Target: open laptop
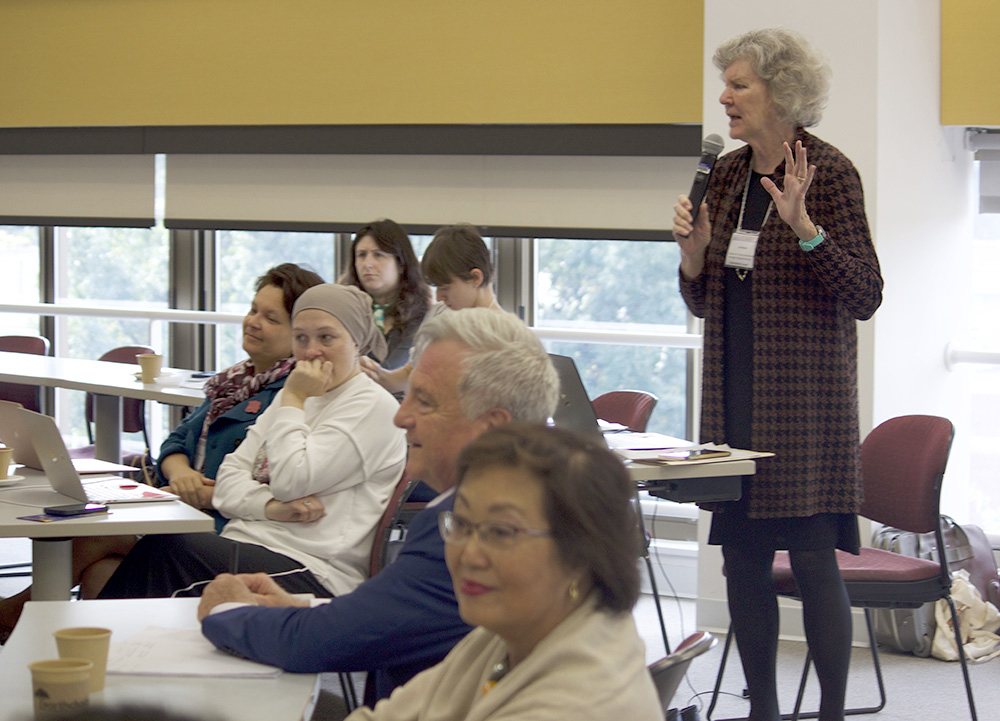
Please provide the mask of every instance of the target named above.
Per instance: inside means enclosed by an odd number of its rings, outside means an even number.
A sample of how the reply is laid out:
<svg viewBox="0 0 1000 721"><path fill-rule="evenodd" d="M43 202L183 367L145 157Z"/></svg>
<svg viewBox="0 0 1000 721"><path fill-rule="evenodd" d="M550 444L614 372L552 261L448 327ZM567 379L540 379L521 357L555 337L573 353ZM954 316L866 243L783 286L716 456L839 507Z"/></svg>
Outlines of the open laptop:
<svg viewBox="0 0 1000 721"><path fill-rule="evenodd" d="M18 403L0 400L0 439L7 447L13 447L13 462L37 470L42 470L43 466L24 427L21 414L22 406ZM133 467L93 458L73 458L72 463L77 472L82 475L93 474L107 474L134 471Z"/></svg>
<svg viewBox="0 0 1000 721"><path fill-rule="evenodd" d="M20 412L22 424L52 488L57 492L81 502L114 503L159 502L178 499L176 495L141 483L133 485L121 477L107 477L97 478L84 485L73 465L63 440L53 418L21 408Z"/></svg>
<svg viewBox="0 0 1000 721"><path fill-rule="evenodd" d="M570 357L553 354L548 354L559 377L560 388L558 402L552 417L552 425L558 427L576 431L603 439L604 435L600 428L598 420L574 362Z"/></svg>
<svg viewBox="0 0 1000 721"><path fill-rule="evenodd" d="M577 431L603 439L612 450L659 450L688 447L692 445L689 441L657 433L603 432L574 361L570 357L553 354L548 354L559 376L560 386L559 400L552 418L554 426Z"/></svg>

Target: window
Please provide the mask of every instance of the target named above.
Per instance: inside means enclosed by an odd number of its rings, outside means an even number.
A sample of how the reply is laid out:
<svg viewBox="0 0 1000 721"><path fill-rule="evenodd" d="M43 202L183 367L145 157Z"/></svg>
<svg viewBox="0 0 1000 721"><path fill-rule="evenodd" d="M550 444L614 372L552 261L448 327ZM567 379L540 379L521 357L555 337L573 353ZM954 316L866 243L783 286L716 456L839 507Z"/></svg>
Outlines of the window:
<svg viewBox="0 0 1000 721"><path fill-rule="evenodd" d="M249 308L257 278L270 268L281 263L290 262L312 269L328 282L336 282L335 236L331 233L272 232L258 231L218 231L216 235L217 260L216 308L221 312L245 313ZM217 368L225 368L246 358L241 343L241 327L234 324L221 324L216 326Z"/></svg>
<svg viewBox="0 0 1000 721"><path fill-rule="evenodd" d="M955 368L958 391L953 394L950 416L957 428L949 462L942 505L944 511L958 518L979 525L996 537L1000 537L1000 487L997 483L1000 460L1000 412L1000 369L997 365L961 364ZM970 257L977 259L969 267L969 301L967 311L956 319L956 336L954 343L964 349L992 353L1000 353L1000 287L996 279L996 269L1000 259L1000 214L980 214L976 219L974 236L969 247Z"/></svg>
<svg viewBox="0 0 1000 721"><path fill-rule="evenodd" d="M428 245L430 244L434 237L433 235L416 235L410 234L409 236L417 258L420 259L424 253Z"/></svg>
<svg viewBox="0 0 1000 721"><path fill-rule="evenodd" d="M533 325L539 329L563 329L593 334L593 340L546 341L548 351L573 357L591 398L613 389L644 389L660 397L649 423L648 430L683 437L687 436L687 349L668 346L651 335L657 333L685 334L688 313L678 290L678 249L675 243L634 241L537 239L535 243L535 265ZM650 334L649 344L617 344L608 332Z"/></svg>
<svg viewBox="0 0 1000 721"><path fill-rule="evenodd" d="M55 303L142 309L165 309L168 301L168 233L163 227L150 229L67 227L55 230ZM109 350L124 345L149 345L160 352L167 352L166 325L143 319L105 318L86 316L57 316L55 355L91 359L96 359ZM69 447L86 444L84 421L84 394L61 389L56 395L57 417ZM158 420L154 418L149 428L155 428Z"/></svg>
<svg viewBox="0 0 1000 721"><path fill-rule="evenodd" d="M0 302L14 304L39 302L41 300L39 284L40 277L39 232L38 227L0 226L0 252L4 259L5 281L0 288ZM38 315L20 314L4 314L1 335L38 335L40 331Z"/></svg>

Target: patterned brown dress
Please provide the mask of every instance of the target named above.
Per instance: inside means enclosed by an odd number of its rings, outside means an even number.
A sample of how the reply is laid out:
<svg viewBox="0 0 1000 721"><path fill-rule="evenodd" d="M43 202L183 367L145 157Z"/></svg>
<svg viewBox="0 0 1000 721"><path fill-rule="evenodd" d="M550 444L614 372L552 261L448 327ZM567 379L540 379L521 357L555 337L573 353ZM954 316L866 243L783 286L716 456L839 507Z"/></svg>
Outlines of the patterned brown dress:
<svg viewBox="0 0 1000 721"><path fill-rule="evenodd" d="M749 293L751 338L747 344L751 373L749 433L749 447L775 452L775 458L758 461L757 474L749 479L744 507L749 518L781 518L858 513L861 501L857 391L857 355L856 320L868 320L880 305L883 284L866 217L860 177L851 162L834 147L800 129L795 138L802 141L817 172L805 198L811 220L825 229L829 238L809 253L802 251L791 228L772 211L760 234ZM680 280L681 292L692 313L705 319L701 435L702 441L727 442L726 424L724 320L726 316L725 274L734 272L723 267L728 242L736 226L750 168L751 150L748 145L719 159L710 182L707 199L712 235L702 274L693 281ZM784 176L784 163L770 176L781 188ZM707 504L708 510L725 511L726 504Z"/></svg>

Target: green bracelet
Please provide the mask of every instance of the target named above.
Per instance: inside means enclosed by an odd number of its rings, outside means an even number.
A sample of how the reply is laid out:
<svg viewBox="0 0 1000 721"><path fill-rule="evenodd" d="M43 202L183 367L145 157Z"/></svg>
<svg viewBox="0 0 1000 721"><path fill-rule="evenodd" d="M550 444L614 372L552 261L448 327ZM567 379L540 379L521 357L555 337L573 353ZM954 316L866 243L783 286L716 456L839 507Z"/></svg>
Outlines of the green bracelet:
<svg viewBox="0 0 1000 721"><path fill-rule="evenodd" d="M817 225L817 235L813 238L807 241L799 240L798 242L802 250L806 252L812 251L826 239L826 232L821 226Z"/></svg>

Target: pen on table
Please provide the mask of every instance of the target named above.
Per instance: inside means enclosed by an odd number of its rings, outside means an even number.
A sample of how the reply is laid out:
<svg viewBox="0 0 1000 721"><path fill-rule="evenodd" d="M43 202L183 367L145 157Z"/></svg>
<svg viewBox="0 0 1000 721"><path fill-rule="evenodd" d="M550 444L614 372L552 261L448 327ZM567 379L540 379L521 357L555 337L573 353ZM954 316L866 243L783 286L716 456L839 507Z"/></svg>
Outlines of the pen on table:
<svg viewBox="0 0 1000 721"><path fill-rule="evenodd" d="M239 544L234 542L232 546L231 552L230 565L230 573L234 575L238 573L239 551Z"/></svg>

